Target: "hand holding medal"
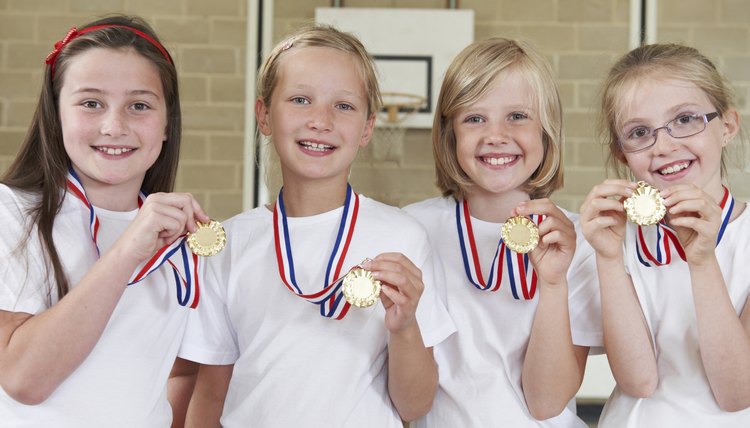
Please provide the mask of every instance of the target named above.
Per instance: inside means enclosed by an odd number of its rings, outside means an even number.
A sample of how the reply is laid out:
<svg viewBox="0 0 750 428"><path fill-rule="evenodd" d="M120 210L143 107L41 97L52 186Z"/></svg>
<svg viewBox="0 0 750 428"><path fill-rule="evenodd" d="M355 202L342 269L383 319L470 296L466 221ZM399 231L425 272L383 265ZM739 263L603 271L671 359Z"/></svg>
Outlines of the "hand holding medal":
<svg viewBox="0 0 750 428"><path fill-rule="evenodd" d="M360 264L362 268L372 273L373 277L381 283L380 299L386 312L385 319L386 328L392 333L398 333L416 325L416 309L424 288L422 281L422 272L411 260L401 253L383 253L371 260L367 260Z"/></svg>
<svg viewBox="0 0 750 428"><path fill-rule="evenodd" d="M187 237L187 244L191 251L198 256L209 257L217 254L222 251L226 243L226 234L224 228L218 221L211 220L207 223L196 222L198 227L195 232L188 232Z"/></svg>
<svg viewBox="0 0 750 428"><path fill-rule="evenodd" d="M623 204L628 220L641 226L648 226L656 224L662 220L666 213L666 208L662 197L657 189L640 180L638 186L633 192L632 196L626 199Z"/></svg>
<svg viewBox="0 0 750 428"><path fill-rule="evenodd" d="M343 294L346 300L352 305L361 308L366 308L375 304L380 297L381 289L381 285L380 281L376 280L371 272L363 268L362 265L370 261L370 259L365 259L363 262L356 266L345 275L343 282Z"/></svg>

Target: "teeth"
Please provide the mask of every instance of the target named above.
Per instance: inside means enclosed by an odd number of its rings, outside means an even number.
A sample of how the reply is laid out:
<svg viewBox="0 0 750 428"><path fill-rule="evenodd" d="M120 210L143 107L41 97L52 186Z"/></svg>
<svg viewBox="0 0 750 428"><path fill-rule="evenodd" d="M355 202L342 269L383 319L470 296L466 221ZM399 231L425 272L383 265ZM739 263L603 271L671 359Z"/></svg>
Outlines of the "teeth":
<svg viewBox="0 0 750 428"><path fill-rule="evenodd" d="M113 148L101 147L97 147L97 150L110 155L120 155L124 153L127 153L134 150L133 148Z"/></svg>
<svg viewBox="0 0 750 428"><path fill-rule="evenodd" d="M687 168L689 164L689 162L684 162L686 163L676 164L663 169L658 170L662 175L666 175L675 173Z"/></svg>
<svg viewBox="0 0 750 428"><path fill-rule="evenodd" d="M495 157L482 157L483 162L494 166L499 165L503 165L512 162L515 158L515 156L508 156L506 157L499 158Z"/></svg>
<svg viewBox="0 0 750 428"><path fill-rule="evenodd" d="M333 149L333 146L317 143L307 141L303 141L299 143L309 150L322 152L324 151Z"/></svg>

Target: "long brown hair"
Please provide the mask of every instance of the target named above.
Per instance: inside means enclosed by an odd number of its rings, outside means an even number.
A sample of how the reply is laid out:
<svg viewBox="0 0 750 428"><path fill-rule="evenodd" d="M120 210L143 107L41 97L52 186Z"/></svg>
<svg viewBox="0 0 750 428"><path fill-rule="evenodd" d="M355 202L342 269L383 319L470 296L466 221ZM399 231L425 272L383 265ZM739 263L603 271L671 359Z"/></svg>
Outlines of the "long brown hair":
<svg viewBox="0 0 750 428"><path fill-rule="evenodd" d="M59 300L69 292L69 283L62 266L52 235L55 218L61 207L65 196L66 176L71 161L64 148L58 105L59 96L68 64L80 54L92 48L123 49L131 48L157 66L163 88L167 110L167 139L157 160L145 174L142 188L146 193L172 191L176 176L181 134L181 116L176 69L169 54L150 41L130 29L135 29L149 36L160 46L159 40L150 26L140 17L117 15L104 18L84 25L80 29L103 25L114 25L79 35L63 46L51 66L47 64L38 104L26 136L17 156L2 178L2 183L12 188L39 196L28 209L29 225L25 236L29 238L35 225L44 250L48 269L53 272Z"/></svg>

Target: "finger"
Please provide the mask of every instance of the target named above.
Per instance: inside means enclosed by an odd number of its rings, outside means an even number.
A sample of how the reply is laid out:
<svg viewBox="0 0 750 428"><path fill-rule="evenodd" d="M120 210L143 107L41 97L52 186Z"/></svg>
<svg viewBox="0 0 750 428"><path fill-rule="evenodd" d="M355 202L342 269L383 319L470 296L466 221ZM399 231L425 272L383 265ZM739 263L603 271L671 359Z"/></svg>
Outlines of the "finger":
<svg viewBox="0 0 750 428"><path fill-rule="evenodd" d="M402 293L398 290L396 288L386 285L381 288L381 295L385 295L393 304L399 307L402 307L407 305L411 306L410 301L410 297Z"/></svg>
<svg viewBox="0 0 750 428"><path fill-rule="evenodd" d="M367 266L363 265L363 268L370 270L380 270L387 269L394 270L405 269L416 277L421 279L422 276L421 271L410 259L401 253L393 252L389 252L385 253L382 253L378 255L373 259L367 262Z"/></svg>
<svg viewBox="0 0 750 428"><path fill-rule="evenodd" d="M671 215L696 214L707 219L717 220L721 218L721 208L712 201L701 198L702 199L693 199L683 200L670 207L667 212Z"/></svg>
<svg viewBox="0 0 750 428"><path fill-rule="evenodd" d="M518 215L528 215L535 214L550 217L566 218L565 214L553 203L547 198L531 200L519 203L515 210Z"/></svg>

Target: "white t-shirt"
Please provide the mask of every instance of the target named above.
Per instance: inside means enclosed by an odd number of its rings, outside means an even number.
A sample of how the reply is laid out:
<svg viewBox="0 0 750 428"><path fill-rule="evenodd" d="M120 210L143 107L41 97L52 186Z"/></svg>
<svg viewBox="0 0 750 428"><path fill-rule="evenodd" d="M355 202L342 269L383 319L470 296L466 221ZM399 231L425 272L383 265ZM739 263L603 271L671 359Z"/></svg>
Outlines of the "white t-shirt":
<svg viewBox="0 0 750 428"><path fill-rule="evenodd" d="M41 405L29 406L16 402L0 388L0 426L15 427L95 428L110 427L169 427L172 416L166 393L167 380L185 328L189 309L180 307L176 302L174 281L170 270L161 268L139 283L130 287L125 291L99 341L90 354L76 370ZM35 228L31 233L26 254L17 251L18 242L24 232L28 197L0 184L0 222L3 226L3 238L0 243L0 310L39 314L57 302L56 284L47 274L43 262L41 245ZM77 199L68 193L55 221L53 235L64 268L72 287L81 280L98 258L89 231L89 210ZM100 223L98 238L100 250L106 252L135 216L137 212L114 212L96 208Z"/></svg>
<svg viewBox="0 0 750 428"><path fill-rule="evenodd" d="M625 260L626 268L630 274L655 345L659 379L656 391L648 398L633 398L616 388L604 409L599 426L604 427L711 427L750 427L750 409L731 413L722 411L713 396L700 355L696 317L688 265L675 255L669 265L658 267L645 267L637 260L635 235L637 230L635 225L628 223L625 240ZM738 314L742 311L750 291L750 210L746 208L740 216L728 224L721 242L715 250L732 303ZM654 227L643 229L648 233L654 233Z"/></svg>
<svg viewBox="0 0 750 428"><path fill-rule="evenodd" d="M228 236L227 249L207 262L201 306L190 318L180 357L212 365L235 364L221 420L224 427L302 427L307 426L401 428L401 421L390 400L387 387L387 353L388 333L384 323L385 312L381 303L365 309L351 307L343 321L320 316L318 306L308 302L289 291L280 279L274 247L273 214L268 208L260 207L230 219L225 225ZM442 341L455 330L446 310L434 292L432 253L425 233L418 223L399 210L360 195L360 208L355 230L342 272L364 260L385 252L402 252L422 271L425 288L417 308L417 318L425 345L430 347ZM326 267L344 208L339 209L308 217L287 218L297 282L305 294L322 289Z"/></svg>
<svg viewBox="0 0 750 428"><path fill-rule="evenodd" d="M468 280L463 264L456 222L456 201L451 198L433 198L404 208L427 228L434 249L445 271L445 283L446 305L458 331L434 349L439 368L440 386L431 411L416 423L416 427L484 427L497 426L520 427L583 427L587 426L575 415L575 402L571 403L559 416L543 421L537 421L529 413L522 390L521 375L526 350L538 301L538 294L531 300L514 300L506 274L499 290L495 292L477 290ZM599 316L599 295L593 250L578 233L576 253L568 273L569 307L573 342L579 346L602 347L601 322ZM500 238L501 225L471 218L479 259L486 279ZM566 213L573 221L577 215Z"/></svg>

